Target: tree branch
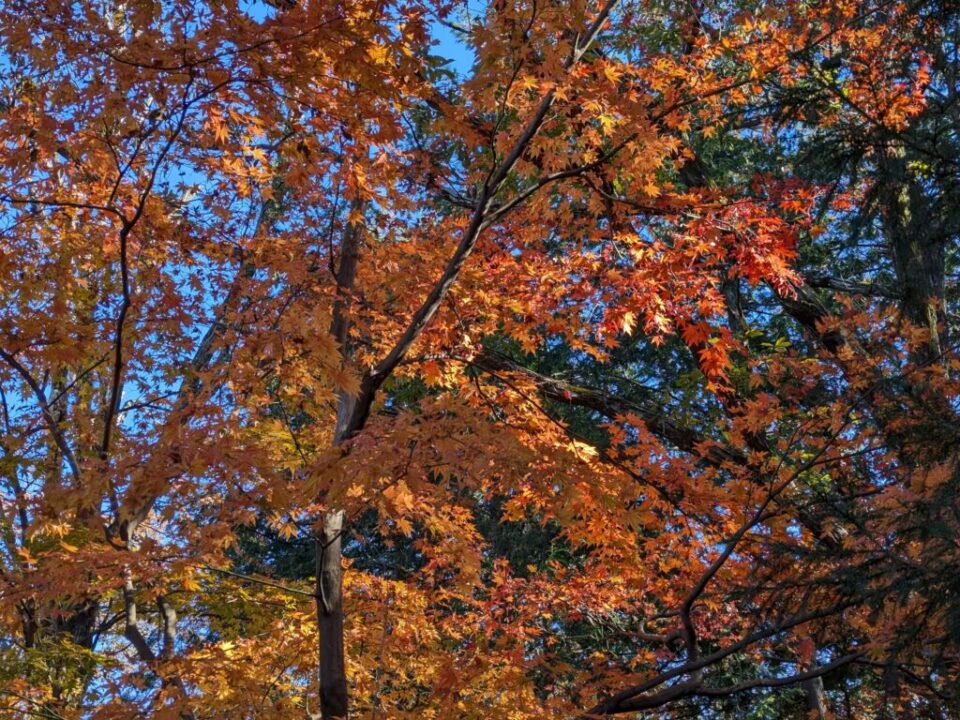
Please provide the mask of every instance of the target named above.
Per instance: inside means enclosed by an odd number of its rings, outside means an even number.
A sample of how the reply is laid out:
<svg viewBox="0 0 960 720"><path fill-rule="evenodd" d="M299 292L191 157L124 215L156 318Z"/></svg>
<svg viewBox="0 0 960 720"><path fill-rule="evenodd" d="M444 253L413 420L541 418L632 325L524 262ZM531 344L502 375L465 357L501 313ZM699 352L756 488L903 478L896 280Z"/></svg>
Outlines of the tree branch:
<svg viewBox="0 0 960 720"><path fill-rule="evenodd" d="M14 355L0 348L0 357L18 374L31 389L40 407L45 423L59 450L66 460L76 481L80 481L80 469L77 461L53 413L42 389L26 368L17 360Z"/></svg>
<svg viewBox="0 0 960 720"><path fill-rule="evenodd" d="M371 406L380 387L402 361L438 310L473 250L487 222L493 199L533 138L537 135L555 99L555 90L550 90L541 100L534 114L525 127L502 163L493 169L481 188L475 209L456 249L439 278L419 308L414 313L406 328L392 349L374 369L364 377L354 410L344 429L344 437L349 437L363 428L369 416ZM576 49L566 67L571 68L581 59L619 0L608 0L589 30L583 44Z"/></svg>

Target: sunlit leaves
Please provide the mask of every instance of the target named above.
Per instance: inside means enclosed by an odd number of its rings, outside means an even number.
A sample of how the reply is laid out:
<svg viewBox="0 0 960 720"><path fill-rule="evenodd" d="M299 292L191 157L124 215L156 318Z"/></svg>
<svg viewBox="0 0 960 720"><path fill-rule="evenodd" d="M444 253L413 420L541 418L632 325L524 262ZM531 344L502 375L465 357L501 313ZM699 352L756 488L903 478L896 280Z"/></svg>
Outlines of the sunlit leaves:
<svg viewBox="0 0 960 720"><path fill-rule="evenodd" d="M826 534L851 556L874 551L843 513L861 507L871 537L894 537L903 504L932 509L948 494L956 470L948 459L906 469L895 451L927 432L922 408L957 391L948 372L910 365L926 330L882 323L882 310L851 304L805 329L843 339L833 354L810 352L775 319L735 317L734 293L801 298L800 247L822 231L817 204L848 212L859 196L740 159L744 146L804 132L763 118L773 93L827 85L832 101L796 115L829 130L856 111L890 132L904 128L926 106L930 59L900 37L914 19L904 6L861 16L861 4L772 4L752 13L729 3L696 17L676 3L624 4L604 18L599 3L491 3L481 8L420 2L184 3L7 3L0 11L0 203L0 331L3 440L0 446L0 622L11 637L17 710L34 706L55 717L304 717L316 694L313 568L289 578L268 558L246 558L244 540L263 534L286 549L311 543L320 514L335 507L347 514L346 645L352 704L362 716L539 718L572 716L641 674L682 661L677 608L736 532L741 541L691 615L703 642L719 645L749 631L757 609L829 608L835 591L794 592L792 558L811 554L810 575L827 588L838 561L814 554ZM913 600L847 620L881 644L923 613ZM933 549L943 557L956 522L940 513L930 534L894 549L912 562ZM893 372L924 378L911 392L861 408ZM352 436L339 434L354 402L366 398L371 412ZM807 633L799 643L763 647L790 652L804 665L818 658ZM463 46L438 45L440 17ZM395 366L382 365L408 333L413 339ZM711 153L735 168L710 172ZM929 622L942 631L946 612L938 607ZM424 300L439 286L441 299L424 313Z"/></svg>

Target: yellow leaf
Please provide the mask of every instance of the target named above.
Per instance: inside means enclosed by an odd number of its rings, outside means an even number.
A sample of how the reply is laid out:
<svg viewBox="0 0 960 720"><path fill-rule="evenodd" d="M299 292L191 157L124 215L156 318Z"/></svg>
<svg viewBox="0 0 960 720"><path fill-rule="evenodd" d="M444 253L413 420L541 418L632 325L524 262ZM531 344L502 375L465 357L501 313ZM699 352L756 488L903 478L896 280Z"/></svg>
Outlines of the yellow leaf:
<svg viewBox="0 0 960 720"><path fill-rule="evenodd" d="M367 49L367 54L371 61L376 65L381 65L386 64L388 57L388 48L381 45L373 45Z"/></svg>

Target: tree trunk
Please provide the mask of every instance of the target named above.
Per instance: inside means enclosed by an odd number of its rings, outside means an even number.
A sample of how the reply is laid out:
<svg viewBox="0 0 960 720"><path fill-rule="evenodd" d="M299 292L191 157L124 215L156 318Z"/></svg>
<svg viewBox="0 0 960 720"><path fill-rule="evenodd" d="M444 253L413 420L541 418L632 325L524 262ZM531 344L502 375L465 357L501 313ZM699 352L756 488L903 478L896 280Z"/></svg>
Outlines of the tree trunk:
<svg viewBox="0 0 960 720"><path fill-rule="evenodd" d="M879 198L884 231L891 249L892 258L901 294L901 307L904 314L915 326L926 329L928 335L926 346L917 353L917 360L928 362L939 358L947 339L945 335L947 326L944 303L945 259L946 242L939 231L935 210L925 198L923 189L908 168L903 148L888 149L880 163Z"/></svg>
<svg viewBox="0 0 960 720"><path fill-rule="evenodd" d="M320 648L319 677L322 720L344 720L348 715L346 676L344 658L341 563L341 539L343 528L344 514L343 510L331 510L324 515L322 531L317 543L317 587L317 614Z"/></svg>
<svg viewBox="0 0 960 720"><path fill-rule="evenodd" d="M348 700L344 652L342 596L342 538L345 512L341 509L327 509L323 517L321 533L316 542L316 599L319 642L319 677L321 716L324 720L345 720L348 716ZM351 204L350 216L341 245L341 257L336 275L337 287L330 333L338 343L345 365L350 354L348 309L352 290L355 282L363 230L362 225L351 221L354 213L362 213L363 202L356 198ZM339 390L333 445L340 446L346 437L346 431L357 400L344 390Z"/></svg>
<svg viewBox="0 0 960 720"><path fill-rule="evenodd" d="M817 720L826 720L829 716L822 677L817 677L808 680L804 683L807 694L807 703L808 717Z"/></svg>

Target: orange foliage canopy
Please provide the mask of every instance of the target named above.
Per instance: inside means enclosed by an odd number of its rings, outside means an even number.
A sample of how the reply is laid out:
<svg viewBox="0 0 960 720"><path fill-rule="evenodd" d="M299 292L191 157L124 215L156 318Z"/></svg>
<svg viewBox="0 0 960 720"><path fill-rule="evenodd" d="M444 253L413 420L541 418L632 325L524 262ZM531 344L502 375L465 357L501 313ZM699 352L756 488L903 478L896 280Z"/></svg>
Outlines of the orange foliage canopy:
<svg viewBox="0 0 960 720"><path fill-rule="evenodd" d="M728 282L764 289L798 307L807 295L795 266L800 243L822 231L812 211L824 188L770 172L737 187L690 179L700 162L695 146L762 105L771 82L787 92L819 74L824 49L845 48L844 97L893 133L922 110L926 76L902 29L919 20L900 4L779 2L711 8L654 2L493 2L480 9L429 0L312 0L273 7L234 1L8 2L0 7L3 76L0 97L0 376L4 425L0 461L0 659L0 713L62 718L299 718L317 708L317 619L338 589L237 566L240 537L254 525L291 540L320 533L321 518L344 517L344 545L379 541L417 557L413 568L343 567L345 677L352 714L385 718L554 718L626 712L739 689L714 684L709 670L735 653L758 659L771 647L795 659L792 674L866 658L883 664L891 634L922 610L922 597L871 605L883 582L852 590L832 580L897 520L897 507L934 496L953 470L945 454L926 470L907 471L890 437L922 422L908 411L892 423L861 422L863 401L896 403L876 388L888 374L916 367L912 399L956 392L954 376L924 364L870 308L851 306L834 321L815 315L807 331L831 342L811 355L780 345L760 349L729 322ZM626 399L614 385L596 388L531 371L530 356L563 345L581 362L614 367L618 353L640 342L687 351L697 365L681 398ZM517 568L497 553L477 517L494 506L500 522L554 529L550 543L567 554ZM874 526L858 529L815 505L819 486L854 475ZM581 653L570 626L616 632L618 647ZM585 436L552 409L561 405L591 412L600 435ZM447 67L433 55L440 32L459 38L460 61ZM824 127L842 123L844 109L826 108L816 120ZM836 390L814 411L806 399L825 383ZM857 197L850 187L830 201L835 214ZM856 457L875 452L881 457L866 476ZM929 616L925 636L936 637L943 619ZM324 695L324 715L334 717L338 699ZM885 550L916 558L921 545ZM921 638L899 660L927 652Z"/></svg>

